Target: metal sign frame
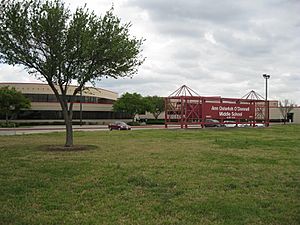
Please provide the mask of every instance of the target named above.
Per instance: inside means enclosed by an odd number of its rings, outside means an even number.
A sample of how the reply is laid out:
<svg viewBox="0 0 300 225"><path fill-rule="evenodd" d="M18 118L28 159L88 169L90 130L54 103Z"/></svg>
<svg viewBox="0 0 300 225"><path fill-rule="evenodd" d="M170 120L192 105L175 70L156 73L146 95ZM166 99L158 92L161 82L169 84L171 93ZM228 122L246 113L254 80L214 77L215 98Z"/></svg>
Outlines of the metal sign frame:
<svg viewBox="0 0 300 225"><path fill-rule="evenodd" d="M213 96L209 97L199 96L196 92L184 85L171 94L170 96L165 98L165 125L166 129L170 125L180 125L181 128L188 128L188 126L199 126L203 127L216 124L223 125L227 123L239 124L249 125L255 127L257 123L264 123L267 127L269 124L269 102L261 99L235 98L222 98L218 96ZM212 121L212 119L219 121L217 122ZM196 96L192 95L196 93Z"/></svg>

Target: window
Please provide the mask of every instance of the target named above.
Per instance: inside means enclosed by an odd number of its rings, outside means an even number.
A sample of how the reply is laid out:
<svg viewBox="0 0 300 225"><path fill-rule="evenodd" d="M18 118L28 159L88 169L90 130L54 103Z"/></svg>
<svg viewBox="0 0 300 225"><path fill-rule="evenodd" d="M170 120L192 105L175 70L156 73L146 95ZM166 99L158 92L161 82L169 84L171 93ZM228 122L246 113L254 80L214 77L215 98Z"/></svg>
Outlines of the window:
<svg viewBox="0 0 300 225"><path fill-rule="evenodd" d="M82 99L82 103L91 103L108 104L113 104L114 102L114 100L103 98L96 97L90 96L75 96L73 101L77 103L80 103L81 101L80 100ZM23 95L30 99L31 102L59 102L54 94L25 94ZM72 96L70 95L67 96L67 101L70 102Z"/></svg>

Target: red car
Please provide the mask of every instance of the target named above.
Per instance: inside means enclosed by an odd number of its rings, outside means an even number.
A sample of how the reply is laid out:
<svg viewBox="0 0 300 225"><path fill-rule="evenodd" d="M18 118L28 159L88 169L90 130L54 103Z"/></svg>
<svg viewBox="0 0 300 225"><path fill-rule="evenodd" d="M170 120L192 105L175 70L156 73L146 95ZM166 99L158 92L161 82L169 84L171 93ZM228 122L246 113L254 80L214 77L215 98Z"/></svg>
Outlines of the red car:
<svg viewBox="0 0 300 225"><path fill-rule="evenodd" d="M110 130L131 130L131 127L124 122L120 121L116 121L116 122L109 124L108 127Z"/></svg>

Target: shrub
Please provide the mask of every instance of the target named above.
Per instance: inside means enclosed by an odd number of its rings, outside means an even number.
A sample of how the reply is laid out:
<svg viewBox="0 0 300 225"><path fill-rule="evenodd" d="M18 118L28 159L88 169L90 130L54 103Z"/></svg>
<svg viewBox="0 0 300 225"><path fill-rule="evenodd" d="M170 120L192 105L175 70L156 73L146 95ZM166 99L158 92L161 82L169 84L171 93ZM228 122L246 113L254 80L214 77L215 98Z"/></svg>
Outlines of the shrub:
<svg viewBox="0 0 300 225"><path fill-rule="evenodd" d="M9 128L18 127L18 124L11 122L7 122L9 123L3 122L5 123L2 123L1 122L0 127L5 128Z"/></svg>
<svg viewBox="0 0 300 225"><path fill-rule="evenodd" d="M140 126L140 123L138 122L128 122L127 124L131 126Z"/></svg>
<svg viewBox="0 0 300 225"><path fill-rule="evenodd" d="M148 124L164 124L165 122L165 120L163 119L156 119L158 120L153 119L149 119L145 122Z"/></svg>

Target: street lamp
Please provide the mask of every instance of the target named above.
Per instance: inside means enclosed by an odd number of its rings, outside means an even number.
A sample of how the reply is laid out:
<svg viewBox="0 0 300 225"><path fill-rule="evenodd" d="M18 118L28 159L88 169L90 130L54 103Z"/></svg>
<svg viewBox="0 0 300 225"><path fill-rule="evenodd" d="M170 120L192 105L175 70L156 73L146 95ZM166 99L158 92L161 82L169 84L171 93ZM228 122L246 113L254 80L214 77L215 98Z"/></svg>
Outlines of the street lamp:
<svg viewBox="0 0 300 225"><path fill-rule="evenodd" d="M268 82L267 82L269 78L270 80L270 75L266 74L263 74L263 79L264 77L266 81L265 85L266 85L265 100L267 101L268 87Z"/></svg>
<svg viewBox="0 0 300 225"><path fill-rule="evenodd" d="M266 88L265 92L266 90L265 95L265 123L267 127L269 124L269 106L267 98L268 96L268 78L269 80L271 76L267 74L263 74L263 78L267 81L265 83L266 87L265 90Z"/></svg>
<svg viewBox="0 0 300 225"><path fill-rule="evenodd" d="M82 88L80 91L80 126L82 126Z"/></svg>

